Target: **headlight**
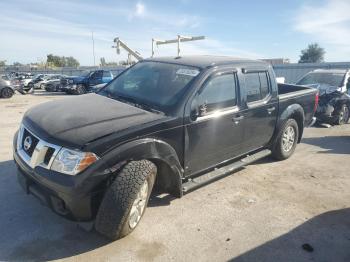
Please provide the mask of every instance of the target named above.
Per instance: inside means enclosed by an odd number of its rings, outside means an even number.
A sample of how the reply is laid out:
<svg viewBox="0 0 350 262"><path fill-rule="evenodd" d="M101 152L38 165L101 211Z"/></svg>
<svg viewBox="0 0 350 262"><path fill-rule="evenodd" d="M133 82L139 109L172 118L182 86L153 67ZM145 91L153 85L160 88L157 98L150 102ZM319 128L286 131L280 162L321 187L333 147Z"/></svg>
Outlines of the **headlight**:
<svg viewBox="0 0 350 262"><path fill-rule="evenodd" d="M62 148L56 156L52 164L51 169L55 171L63 173L69 175L75 175L80 172L82 171L92 164L98 160L98 158L94 153L86 152L81 152L64 148Z"/></svg>
<svg viewBox="0 0 350 262"><path fill-rule="evenodd" d="M70 79L69 81L68 79L68 83L72 84L73 82L74 84L74 80Z"/></svg>

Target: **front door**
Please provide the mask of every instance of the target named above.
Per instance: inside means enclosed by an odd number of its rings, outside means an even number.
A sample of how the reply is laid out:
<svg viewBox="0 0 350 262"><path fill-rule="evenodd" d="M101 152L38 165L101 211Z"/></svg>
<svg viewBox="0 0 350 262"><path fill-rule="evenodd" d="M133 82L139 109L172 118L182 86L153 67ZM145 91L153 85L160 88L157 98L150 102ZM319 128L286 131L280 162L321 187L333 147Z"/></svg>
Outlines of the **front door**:
<svg viewBox="0 0 350 262"><path fill-rule="evenodd" d="M90 88L92 86L94 86L102 83L103 71L100 70L95 72L90 76L89 83Z"/></svg>
<svg viewBox="0 0 350 262"><path fill-rule="evenodd" d="M198 105L199 111L198 117L187 125L185 131L185 136L187 140L187 147L185 150L185 175L197 173L205 169L216 166L218 164L241 154L241 144L243 136L243 127L241 124L240 111L239 107L240 103L236 74L232 71L219 72L209 77L202 86L192 102Z"/></svg>
<svg viewBox="0 0 350 262"><path fill-rule="evenodd" d="M275 128L277 119L278 107L278 100L276 95L272 91L269 75L267 71L263 71L259 72L243 73L245 84L247 107L244 111L244 146L243 146L245 153L262 147L268 144L273 135Z"/></svg>

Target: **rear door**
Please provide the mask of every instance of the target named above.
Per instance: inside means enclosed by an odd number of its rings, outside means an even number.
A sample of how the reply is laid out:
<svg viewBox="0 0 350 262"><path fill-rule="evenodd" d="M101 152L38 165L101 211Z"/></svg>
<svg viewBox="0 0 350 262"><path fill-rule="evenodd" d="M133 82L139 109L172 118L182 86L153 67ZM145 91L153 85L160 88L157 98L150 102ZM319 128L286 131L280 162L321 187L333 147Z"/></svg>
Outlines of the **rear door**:
<svg viewBox="0 0 350 262"><path fill-rule="evenodd" d="M103 71L102 83L106 83L110 82L113 78L112 73L109 71Z"/></svg>
<svg viewBox="0 0 350 262"><path fill-rule="evenodd" d="M245 92L246 109L244 111L244 144L243 146L245 153L262 147L268 144L273 135L277 119L278 107L278 100L276 92L272 88L271 78L268 71L260 71L247 69L243 71L242 77L244 82Z"/></svg>
<svg viewBox="0 0 350 262"><path fill-rule="evenodd" d="M208 78L201 87L192 102L192 107L195 103L200 109L200 114L196 119L191 121L185 128L187 144L185 151L185 168L186 174L193 174L214 166L224 161L232 158L241 154L241 144L243 137L243 126L241 125L239 116L240 112L240 97L236 73L231 70L214 73Z"/></svg>

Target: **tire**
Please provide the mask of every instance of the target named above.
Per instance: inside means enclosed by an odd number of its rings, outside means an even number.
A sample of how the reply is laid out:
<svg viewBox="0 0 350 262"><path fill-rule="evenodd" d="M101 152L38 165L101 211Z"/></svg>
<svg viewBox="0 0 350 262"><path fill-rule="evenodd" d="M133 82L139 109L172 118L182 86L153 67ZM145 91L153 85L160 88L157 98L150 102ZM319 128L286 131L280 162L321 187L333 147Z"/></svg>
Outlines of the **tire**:
<svg viewBox="0 0 350 262"><path fill-rule="evenodd" d="M53 87L50 85L46 85L45 88L46 91L49 92L53 92Z"/></svg>
<svg viewBox="0 0 350 262"><path fill-rule="evenodd" d="M2 89L0 93L0 97L5 98L10 98L14 95L14 91L10 88L8 87L6 87Z"/></svg>
<svg viewBox="0 0 350 262"><path fill-rule="evenodd" d="M157 171L156 166L151 162L147 160L142 160L140 161L132 161L128 163L116 177L114 181L107 190L103 198L98 211L95 222L95 227L96 231L112 240L117 240L131 233L136 228L144 213L153 187ZM147 184L147 192L145 192L145 184ZM132 214L137 214L140 216L132 216ZM142 194L143 196L142 201L140 197ZM139 205L143 207L135 208Z"/></svg>
<svg viewBox="0 0 350 262"><path fill-rule="evenodd" d="M79 95L85 94L85 89L82 85L78 85L76 89L76 94Z"/></svg>
<svg viewBox="0 0 350 262"><path fill-rule="evenodd" d="M334 124L338 125L342 125L348 123L350 115L349 108L346 104L342 105L338 113L337 114L336 119Z"/></svg>
<svg viewBox="0 0 350 262"><path fill-rule="evenodd" d="M280 160L284 160L290 157L293 153L296 147L299 136L299 131L297 122L293 119L288 119L283 125L275 141L275 143L272 149L272 155L275 159Z"/></svg>
<svg viewBox="0 0 350 262"><path fill-rule="evenodd" d="M34 89L34 85L31 81L30 84L29 82L26 88L28 90L32 89L33 87Z"/></svg>

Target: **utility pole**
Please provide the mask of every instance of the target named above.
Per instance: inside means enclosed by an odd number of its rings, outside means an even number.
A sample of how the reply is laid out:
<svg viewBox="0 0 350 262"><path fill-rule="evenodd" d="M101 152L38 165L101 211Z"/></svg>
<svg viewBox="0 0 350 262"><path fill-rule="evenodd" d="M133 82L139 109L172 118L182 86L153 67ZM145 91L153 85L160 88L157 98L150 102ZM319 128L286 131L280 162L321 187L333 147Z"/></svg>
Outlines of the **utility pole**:
<svg viewBox="0 0 350 262"><path fill-rule="evenodd" d="M91 31L92 35L92 50L93 54L94 68L96 66L95 57L95 49L94 40L94 36L93 31Z"/></svg>
<svg viewBox="0 0 350 262"><path fill-rule="evenodd" d="M152 38L152 58L154 55L154 45L156 44L157 46L161 45L177 43L177 56L180 56L180 50L181 52L180 46L180 42L185 42L201 40L205 39L205 36L196 36L190 37L192 36L187 36L177 35L177 37L176 39L166 40L161 40Z"/></svg>

